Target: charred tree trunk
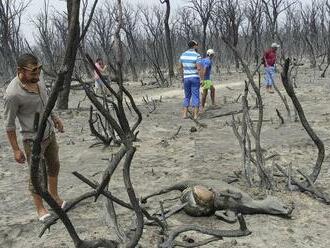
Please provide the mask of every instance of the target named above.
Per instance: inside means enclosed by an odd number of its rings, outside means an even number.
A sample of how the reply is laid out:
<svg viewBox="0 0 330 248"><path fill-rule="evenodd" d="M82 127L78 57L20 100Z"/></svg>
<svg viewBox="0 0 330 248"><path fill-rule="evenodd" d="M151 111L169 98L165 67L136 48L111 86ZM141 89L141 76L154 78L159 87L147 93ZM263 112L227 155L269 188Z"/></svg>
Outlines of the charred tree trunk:
<svg viewBox="0 0 330 248"><path fill-rule="evenodd" d="M233 45L237 50L238 40L238 36L239 38L238 31L238 26L239 25L233 24ZM235 67L238 71L240 63L238 58L239 57L235 56Z"/></svg>
<svg viewBox="0 0 330 248"><path fill-rule="evenodd" d="M206 33L207 29L207 21L205 22L203 22L203 29L202 44L202 50L203 54L206 54L206 41L207 31Z"/></svg>
<svg viewBox="0 0 330 248"><path fill-rule="evenodd" d="M79 45L80 40L80 36L79 13L79 8L77 12L73 9L75 0L68 0L67 3L69 30L71 37L73 38L71 43L67 50L67 53L64 60L64 64L67 65L67 73L66 73L62 90L59 94L56 108L60 109L68 109L69 96L72 76L74 69L76 57ZM77 1L77 3L80 7L80 1ZM77 20L74 22L71 20Z"/></svg>
<svg viewBox="0 0 330 248"><path fill-rule="evenodd" d="M327 44L326 51L327 61L327 65L323 71L321 75L322 78L326 77L325 76L325 74L327 70L330 65L330 22L329 20L328 26L327 41L326 46ZM327 2L327 6L329 14L330 14L330 3Z"/></svg>
<svg viewBox="0 0 330 248"><path fill-rule="evenodd" d="M202 49L201 53L205 55L206 51L207 27L208 23L211 17L212 13L213 10L217 1L215 0L206 0L202 1L198 0L189 0L190 4L192 5L191 8L199 15L202 26Z"/></svg>
<svg viewBox="0 0 330 248"><path fill-rule="evenodd" d="M173 67L174 67L173 63L172 42L170 29L169 24L170 11L171 9L170 4L170 0L161 0L161 4L166 3L166 12L164 22L165 31L166 47L168 64L169 76L170 78L174 77L174 71Z"/></svg>

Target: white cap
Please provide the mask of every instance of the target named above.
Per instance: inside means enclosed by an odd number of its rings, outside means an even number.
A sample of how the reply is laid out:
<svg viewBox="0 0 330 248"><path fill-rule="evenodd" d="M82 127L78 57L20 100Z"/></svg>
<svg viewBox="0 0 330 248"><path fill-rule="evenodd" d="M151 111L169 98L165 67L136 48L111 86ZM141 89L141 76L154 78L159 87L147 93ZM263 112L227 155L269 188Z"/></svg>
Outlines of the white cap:
<svg viewBox="0 0 330 248"><path fill-rule="evenodd" d="M279 48L281 46L275 42L271 44L271 47L274 48Z"/></svg>
<svg viewBox="0 0 330 248"><path fill-rule="evenodd" d="M206 53L208 56L213 55L214 54L214 50L212 49L208 49Z"/></svg>

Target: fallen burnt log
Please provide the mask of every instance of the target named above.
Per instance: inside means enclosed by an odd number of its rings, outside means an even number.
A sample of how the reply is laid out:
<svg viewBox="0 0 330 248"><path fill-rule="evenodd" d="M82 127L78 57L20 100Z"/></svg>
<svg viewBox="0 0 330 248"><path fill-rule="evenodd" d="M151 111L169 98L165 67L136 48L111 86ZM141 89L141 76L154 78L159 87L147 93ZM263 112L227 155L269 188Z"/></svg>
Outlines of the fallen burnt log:
<svg viewBox="0 0 330 248"><path fill-rule="evenodd" d="M250 195L236 187L235 187L220 180L212 180L210 179L206 180L192 180L182 181L168 187L163 188L146 196L140 200L145 204L149 198L167 193L173 191L181 191L180 201L184 206L183 211L191 216L209 216L213 214L218 217L223 217L222 213L230 211L236 214L240 213L245 214L265 214L276 215L290 218L293 210L293 207L282 202L273 196L268 196L264 199L253 199Z"/></svg>

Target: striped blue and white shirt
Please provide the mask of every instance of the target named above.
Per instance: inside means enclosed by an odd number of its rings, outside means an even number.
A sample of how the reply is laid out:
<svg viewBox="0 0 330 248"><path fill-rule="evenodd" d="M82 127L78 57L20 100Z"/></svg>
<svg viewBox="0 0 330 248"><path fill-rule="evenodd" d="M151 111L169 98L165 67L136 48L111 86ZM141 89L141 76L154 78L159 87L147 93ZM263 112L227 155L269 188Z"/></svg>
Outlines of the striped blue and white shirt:
<svg viewBox="0 0 330 248"><path fill-rule="evenodd" d="M198 53L193 49L190 49L186 51L180 56L179 62L183 65L183 70L184 78L200 77L199 76L197 68L197 64L201 64L202 61L201 58L200 54Z"/></svg>

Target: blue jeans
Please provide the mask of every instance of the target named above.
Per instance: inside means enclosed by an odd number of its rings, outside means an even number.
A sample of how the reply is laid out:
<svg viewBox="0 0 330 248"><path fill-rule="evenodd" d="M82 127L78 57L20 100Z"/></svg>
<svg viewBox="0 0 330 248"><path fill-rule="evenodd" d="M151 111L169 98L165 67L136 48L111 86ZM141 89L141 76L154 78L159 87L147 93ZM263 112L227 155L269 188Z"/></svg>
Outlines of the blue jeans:
<svg viewBox="0 0 330 248"><path fill-rule="evenodd" d="M274 66L269 66L265 67L265 84L268 86L272 86L274 84L275 68Z"/></svg>
<svg viewBox="0 0 330 248"><path fill-rule="evenodd" d="M95 88L100 88L101 90L104 86L105 88L105 86L102 80L99 78L100 79L96 79L95 82Z"/></svg>
<svg viewBox="0 0 330 248"><path fill-rule="evenodd" d="M198 77L194 77L192 78L185 78L184 81L184 89L185 97L183 103L183 107L189 107L190 105L190 99L191 101L191 106L194 107L199 107L200 101L200 78Z"/></svg>

